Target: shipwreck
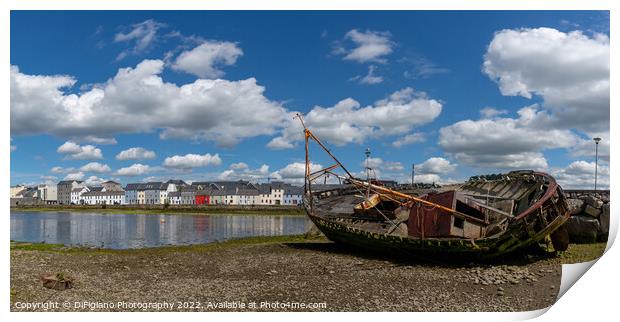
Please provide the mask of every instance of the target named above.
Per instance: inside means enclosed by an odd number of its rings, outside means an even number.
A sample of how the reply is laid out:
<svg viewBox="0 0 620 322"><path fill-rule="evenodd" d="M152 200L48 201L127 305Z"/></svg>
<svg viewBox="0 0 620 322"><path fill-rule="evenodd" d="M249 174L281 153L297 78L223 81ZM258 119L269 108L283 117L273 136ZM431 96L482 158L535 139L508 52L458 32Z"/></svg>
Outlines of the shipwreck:
<svg viewBox="0 0 620 322"><path fill-rule="evenodd" d="M412 191L392 189L382 185L380 181L356 178L346 168L305 125L302 118L298 115L304 129L305 141L305 168L304 207L310 219L325 236L332 241L371 250L406 255L423 255L474 258L487 258L522 250L534 245L545 243L552 244L555 251L565 251L568 246L568 234L563 225L569 217L568 207L564 193L553 177L545 173L527 170L512 172L488 178L481 176L471 179L467 182L431 190L422 194ZM312 141L333 160L334 164L317 171L311 171L310 146ZM339 179L342 184L333 189L313 190L313 186L329 177Z"/></svg>

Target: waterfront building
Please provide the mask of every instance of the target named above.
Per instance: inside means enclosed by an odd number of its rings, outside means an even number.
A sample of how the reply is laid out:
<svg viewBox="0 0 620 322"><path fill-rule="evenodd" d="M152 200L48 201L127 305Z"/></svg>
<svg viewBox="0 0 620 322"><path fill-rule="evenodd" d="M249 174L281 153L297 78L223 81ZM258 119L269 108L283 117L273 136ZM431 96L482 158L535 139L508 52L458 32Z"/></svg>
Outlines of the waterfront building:
<svg viewBox="0 0 620 322"><path fill-rule="evenodd" d="M302 189L283 182L276 182L260 185L241 180L233 181L194 182L190 185L180 180L170 180L166 182L130 183L125 188L125 203L130 204L163 204L168 203L176 205L218 205L222 204L231 205L296 205L301 203L302 197Z"/></svg>
<svg viewBox="0 0 620 322"><path fill-rule="evenodd" d="M218 205L225 204L226 191L222 190L214 190L211 192L210 199L210 204Z"/></svg>
<svg viewBox="0 0 620 322"><path fill-rule="evenodd" d="M236 198L233 199L233 204L240 205L255 205L260 204L260 194L258 189L248 188L242 188L237 190Z"/></svg>
<svg viewBox="0 0 620 322"><path fill-rule="evenodd" d="M181 203L181 192L179 191L168 192L168 200L169 204L174 205L180 205Z"/></svg>
<svg viewBox="0 0 620 322"><path fill-rule="evenodd" d="M57 203L58 198L57 197L57 185L53 184L42 184L38 186L37 187L37 194L36 196L41 200L48 204L52 204Z"/></svg>
<svg viewBox="0 0 620 322"><path fill-rule="evenodd" d="M128 204L138 204L138 189L141 184L139 183L130 183L126 185L124 193L125 193L125 203Z"/></svg>
<svg viewBox="0 0 620 322"><path fill-rule="evenodd" d="M286 186L284 190L283 197L283 204L286 205L298 205L302 203L303 197L303 189L302 187L292 186Z"/></svg>
<svg viewBox="0 0 620 322"><path fill-rule="evenodd" d="M206 190L204 189L200 189L202 190L196 190L195 195L195 204L198 205L206 205L210 204L211 194L212 191L210 189Z"/></svg>
<svg viewBox="0 0 620 322"><path fill-rule="evenodd" d="M70 197L70 204L77 205L79 205L84 204L84 200L81 195L91 190L86 186L82 186L80 187L74 188L71 190Z"/></svg>
<svg viewBox="0 0 620 322"><path fill-rule="evenodd" d="M81 198L84 202L84 204L91 205L118 205L125 204L125 192L121 190L122 191L103 191L103 189L100 191L89 191L82 193Z"/></svg>
<svg viewBox="0 0 620 322"><path fill-rule="evenodd" d="M18 194L23 191L27 189L26 188L24 185L18 185L14 186L11 186L10 189L10 198L18 198Z"/></svg>
<svg viewBox="0 0 620 322"><path fill-rule="evenodd" d="M196 188L192 186L186 186L181 188L180 193L181 191L181 204L187 205L191 205L195 204Z"/></svg>
<svg viewBox="0 0 620 322"><path fill-rule="evenodd" d="M57 200L59 204L71 204L71 198L72 190L78 188L82 188L86 186L83 181L75 180L66 180L60 181L57 185Z"/></svg>
<svg viewBox="0 0 620 322"><path fill-rule="evenodd" d="M263 184L259 184L260 200L260 204L265 205L279 205L283 204L283 199L284 191L286 187L290 187L291 186L280 181L276 181L271 183Z"/></svg>

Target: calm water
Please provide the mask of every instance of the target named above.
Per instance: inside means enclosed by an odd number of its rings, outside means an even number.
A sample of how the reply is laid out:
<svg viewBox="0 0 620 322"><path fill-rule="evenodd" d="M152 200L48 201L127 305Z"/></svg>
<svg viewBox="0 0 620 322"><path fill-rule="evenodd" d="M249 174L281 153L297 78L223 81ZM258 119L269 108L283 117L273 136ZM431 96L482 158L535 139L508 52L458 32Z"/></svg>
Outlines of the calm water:
<svg viewBox="0 0 620 322"><path fill-rule="evenodd" d="M52 243L70 245L91 246L116 249L150 247L169 245L201 244L242 237L291 235L305 233L312 225L306 216L224 215L211 216L189 215L161 215L117 214L57 212L10 212L10 238L15 241Z"/></svg>

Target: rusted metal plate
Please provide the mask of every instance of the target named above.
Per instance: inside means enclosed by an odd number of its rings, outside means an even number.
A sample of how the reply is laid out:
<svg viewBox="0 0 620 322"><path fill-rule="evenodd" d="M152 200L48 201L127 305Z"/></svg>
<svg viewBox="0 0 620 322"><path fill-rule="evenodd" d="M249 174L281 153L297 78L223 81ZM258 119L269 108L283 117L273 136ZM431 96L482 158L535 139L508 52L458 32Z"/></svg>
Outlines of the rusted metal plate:
<svg viewBox="0 0 620 322"><path fill-rule="evenodd" d="M420 238L431 237L451 236L454 218L451 214L436 208L418 204L414 204L411 209L408 228L409 236ZM454 209L456 200L454 191L448 191L440 193L425 196L424 199L447 208Z"/></svg>

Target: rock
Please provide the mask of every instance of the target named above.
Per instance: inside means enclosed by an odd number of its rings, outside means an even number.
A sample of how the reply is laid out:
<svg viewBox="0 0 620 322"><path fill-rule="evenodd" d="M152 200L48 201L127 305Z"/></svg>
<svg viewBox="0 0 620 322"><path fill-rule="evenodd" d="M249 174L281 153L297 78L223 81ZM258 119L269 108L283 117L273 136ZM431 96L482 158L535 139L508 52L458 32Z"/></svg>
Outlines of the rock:
<svg viewBox="0 0 620 322"><path fill-rule="evenodd" d="M587 216L571 216L565 224L569 234L570 241L576 243L591 243L596 242L599 232L600 228L600 224L598 220Z"/></svg>
<svg viewBox="0 0 620 322"><path fill-rule="evenodd" d="M583 210L585 204L583 200L579 199L567 199L568 208L571 214L572 215L576 215L580 214Z"/></svg>
<svg viewBox="0 0 620 322"><path fill-rule="evenodd" d="M588 195L583 198L583 199L586 204L598 209L600 209L603 205L603 201L596 197L591 195Z"/></svg>
<svg viewBox="0 0 620 322"><path fill-rule="evenodd" d="M599 218L600 227L599 236L598 236L600 241L607 241L608 236L609 232L610 216L610 204L605 204L602 208L602 212Z"/></svg>
<svg viewBox="0 0 620 322"><path fill-rule="evenodd" d="M62 273L51 274L42 274L40 277L41 283L42 281L44 287L51 289L58 290L64 290L69 289L73 287L73 281L70 277L66 276Z"/></svg>
<svg viewBox="0 0 620 322"><path fill-rule="evenodd" d="M600 208L596 208L594 207L589 204L587 204L584 210L584 212L585 214L595 218L598 218L601 213L601 209Z"/></svg>

